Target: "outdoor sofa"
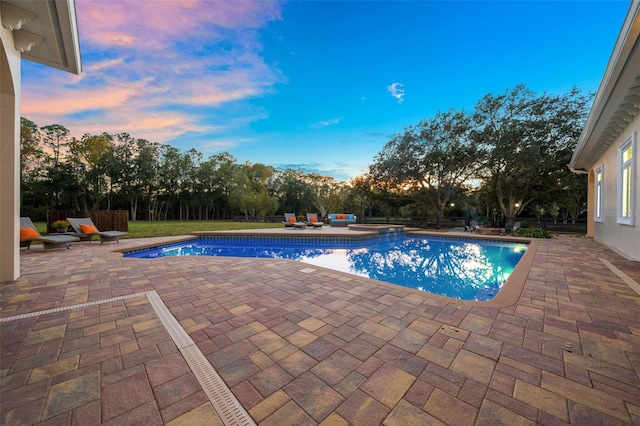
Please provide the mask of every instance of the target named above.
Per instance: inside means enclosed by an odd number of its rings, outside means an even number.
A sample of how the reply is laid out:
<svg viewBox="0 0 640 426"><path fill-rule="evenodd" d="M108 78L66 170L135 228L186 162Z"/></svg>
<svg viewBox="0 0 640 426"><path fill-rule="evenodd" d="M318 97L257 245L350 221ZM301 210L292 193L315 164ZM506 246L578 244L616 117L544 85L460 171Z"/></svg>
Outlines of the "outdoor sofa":
<svg viewBox="0 0 640 426"><path fill-rule="evenodd" d="M356 216L353 214L329 214L328 217L331 227L345 227L351 224L356 224Z"/></svg>

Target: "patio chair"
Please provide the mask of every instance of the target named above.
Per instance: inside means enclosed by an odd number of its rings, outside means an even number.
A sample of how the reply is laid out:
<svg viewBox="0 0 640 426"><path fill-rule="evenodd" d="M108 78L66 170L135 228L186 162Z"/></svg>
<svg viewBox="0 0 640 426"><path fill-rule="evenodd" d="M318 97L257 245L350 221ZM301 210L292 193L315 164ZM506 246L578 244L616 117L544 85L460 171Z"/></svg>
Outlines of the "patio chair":
<svg viewBox="0 0 640 426"><path fill-rule="evenodd" d="M307 220L307 225L309 225L313 226L313 229L321 229L325 225L324 222L319 221L316 213L308 213L306 214Z"/></svg>
<svg viewBox="0 0 640 426"><path fill-rule="evenodd" d="M513 225L512 230L511 228L510 234L512 235L520 228L521 224L521 222L515 222Z"/></svg>
<svg viewBox="0 0 640 426"><path fill-rule="evenodd" d="M469 222L471 227L472 228L470 232L473 232L479 229L482 229L482 226L479 225L477 221L473 220Z"/></svg>
<svg viewBox="0 0 640 426"><path fill-rule="evenodd" d="M56 235L42 236L36 228L29 217L20 217L20 248L26 247L29 251L32 241L39 241L43 244L43 248L45 252L50 249L61 248L70 248L71 243L79 241L81 240L75 236L65 235Z"/></svg>
<svg viewBox="0 0 640 426"><path fill-rule="evenodd" d="M71 225L74 231L74 235L78 237L82 240L91 242L94 236L99 236L101 244L105 242L114 242L119 243L119 238L126 235L126 232L118 231L99 231L94 224L91 218L67 218Z"/></svg>
<svg viewBox="0 0 640 426"><path fill-rule="evenodd" d="M307 224L303 222L298 221L294 213L284 213L285 219L283 223L286 229L288 227L292 227L295 229L302 229L306 228Z"/></svg>

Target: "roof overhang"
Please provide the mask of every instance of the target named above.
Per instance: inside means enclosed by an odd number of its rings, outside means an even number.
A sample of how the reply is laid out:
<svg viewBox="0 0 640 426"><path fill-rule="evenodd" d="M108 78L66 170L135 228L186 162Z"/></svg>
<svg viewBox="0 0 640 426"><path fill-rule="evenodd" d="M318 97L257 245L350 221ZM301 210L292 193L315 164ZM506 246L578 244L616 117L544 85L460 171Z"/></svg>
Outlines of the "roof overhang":
<svg viewBox="0 0 640 426"><path fill-rule="evenodd" d="M13 32L15 49L21 52L21 57L25 59L51 67L77 74L81 72L80 50L75 5L75 0L0 0L2 25Z"/></svg>
<svg viewBox="0 0 640 426"><path fill-rule="evenodd" d="M629 9L598 90L583 130L581 134L571 160L569 167L572 171L588 170L593 166L640 112L640 0L633 0Z"/></svg>

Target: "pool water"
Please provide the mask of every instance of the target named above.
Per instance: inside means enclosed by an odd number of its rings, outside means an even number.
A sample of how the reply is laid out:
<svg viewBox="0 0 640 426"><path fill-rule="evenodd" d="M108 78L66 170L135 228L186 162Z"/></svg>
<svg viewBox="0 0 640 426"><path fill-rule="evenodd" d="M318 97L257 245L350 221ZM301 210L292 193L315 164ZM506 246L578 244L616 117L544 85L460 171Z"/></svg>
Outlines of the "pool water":
<svg viewBox="0 0 640 426"><path fill-rule="evenodd" d="M346 239L283 238L273 239L245 237L227 238L204 238L125 253L124 257L153 258L168 256L217 256L291 259L310 264L458 299L486 301L492 299L499 291L525 252L528 244L510 242L403 235L356 240Z"/></svg>

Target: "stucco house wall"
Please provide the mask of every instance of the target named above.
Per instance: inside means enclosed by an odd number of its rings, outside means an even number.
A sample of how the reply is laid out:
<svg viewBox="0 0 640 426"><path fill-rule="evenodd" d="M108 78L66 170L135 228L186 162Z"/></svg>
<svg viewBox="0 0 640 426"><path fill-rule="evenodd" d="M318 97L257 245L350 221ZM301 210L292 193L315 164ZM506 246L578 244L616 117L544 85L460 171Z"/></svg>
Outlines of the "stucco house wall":
<svg viewBox="0 0 640 426"><path fill-rule="evenodd" d="M13 46L13 36L11 32L0 25L0 38L1 42L0 59L0 282L17 278L19 271L19 237L18 233L19 207L19 164L20 148L19 144L20 94L20 63L21 55Z"/></svg>
<svg viewBox="0 0 640 426"><path fill-rule="evenodd" d="M640 261L640 217L639 213L640 193L640 185L638 171L640 164L640 156L638 150L637 138L640 133L640 116L636 116L634 120L607 150L590 170L590 175L593 174L594 179L590 179L590 190L595 198L595 173L602 165L604 174L602 217L602 221L595 220L595 213L592 209L589 213L594 221L594 239L608 246L629 258ZM635 137L636 141L633 165L636 171L636 177L634 189L636 204L634 209L635 221L634 225L619 224L617 219L618 211L618 191L620 183L618 179L618 164L619 158L618 148L630 137Z"/></svg>

